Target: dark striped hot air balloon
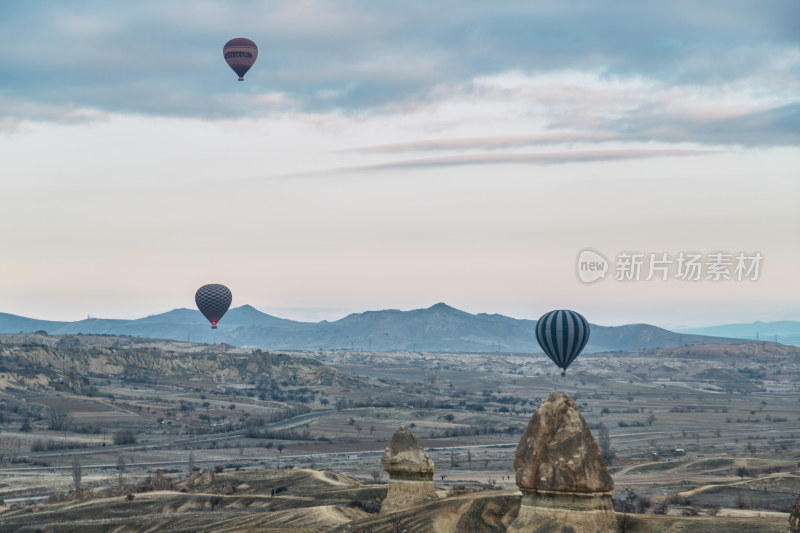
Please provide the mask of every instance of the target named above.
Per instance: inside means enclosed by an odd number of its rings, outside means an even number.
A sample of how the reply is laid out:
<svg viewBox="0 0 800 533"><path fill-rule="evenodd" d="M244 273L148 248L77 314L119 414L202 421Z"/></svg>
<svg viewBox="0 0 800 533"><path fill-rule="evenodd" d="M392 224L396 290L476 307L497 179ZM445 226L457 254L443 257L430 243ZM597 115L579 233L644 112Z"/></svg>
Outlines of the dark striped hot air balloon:
<svg viewBox="0 0 800 533"><path fill-rule="evenodd" d="M589 324L583 316L576 312L568 310L554 310L543 315L536 324L536 335L538 343L551 360L562 369L562 377L566 370L581 352L586 345L590 334Z"/></svg>
<svg viewBox="0 0 800 533"><path fill-rule="evenodd" d="M254 42L245 38L234 38L227 42L223 48L223 54L225 60L238 76L238 81L244 81L244 76L253 65L257 58L258 54L258 48Z"/></svg>
<svg viewBox="0 0 800 533"><path fill-rule="evenodd" d="M196 305L201 312L209 321L212 329L216 329L218 323L222 317L227 311L232 301L232 296L231 292L226 286L219 284L207 284L198 289L195 296Z"/></svg>

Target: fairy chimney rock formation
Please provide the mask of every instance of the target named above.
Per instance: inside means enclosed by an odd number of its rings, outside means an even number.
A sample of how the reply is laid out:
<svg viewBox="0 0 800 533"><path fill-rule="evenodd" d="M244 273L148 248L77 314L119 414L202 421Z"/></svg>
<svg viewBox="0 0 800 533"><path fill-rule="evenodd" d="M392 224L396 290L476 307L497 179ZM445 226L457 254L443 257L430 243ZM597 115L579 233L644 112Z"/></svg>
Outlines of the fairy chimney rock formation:
<svg viewBox="0 0 800 533"><path fill-rule="evenodd" d="M436 498L433 482L434 469L434 463L421 446L411 431L407 427L402 427L396 431L384 453L381 461L384 469L389 475L390 479L387 495L381 506L381 513L392 512L410 507Z"/></svg>
<svg viewBox="0 0 800 533"><path fill-rule="evenodd" d="M509 531L522 533L536 531L547 524L571 527L577 533L615 532L619 530L610 498L614 484L595 440L573 400L566 393L562 396L553 391L532 417L519 443L515 458L516 482L523 495L519 514Z"/></svg>
<svg viewBox="0 0 800 533"><path fill-rule="evenodd" d="M800 533L800 493L796 502L794 506L789 520L790 528L790 533Z"/></svg>

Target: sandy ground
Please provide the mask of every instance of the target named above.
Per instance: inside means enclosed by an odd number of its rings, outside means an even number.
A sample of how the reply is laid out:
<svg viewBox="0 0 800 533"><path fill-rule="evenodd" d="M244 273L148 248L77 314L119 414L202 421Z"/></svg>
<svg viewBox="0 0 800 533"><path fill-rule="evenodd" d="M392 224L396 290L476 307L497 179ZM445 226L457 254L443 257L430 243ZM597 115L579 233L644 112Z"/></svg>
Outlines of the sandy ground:
<svg viewBox="0 0 800 533"><path fill-rule="evenodd" d="M750 510L740 509L721 509L718 514L718 516L745 518L763 517L776 518L784 518L788 522L790 513L777 512L771 511Z"/></svg>
<svg viewBox="0 0 800 533"><path fill-rule="evenodd" d="M333 479L325 475L325 472L317 470L309 470L315 478L321 481L331 485L340 486L349 486L352 484L339 480Z"/></svg>

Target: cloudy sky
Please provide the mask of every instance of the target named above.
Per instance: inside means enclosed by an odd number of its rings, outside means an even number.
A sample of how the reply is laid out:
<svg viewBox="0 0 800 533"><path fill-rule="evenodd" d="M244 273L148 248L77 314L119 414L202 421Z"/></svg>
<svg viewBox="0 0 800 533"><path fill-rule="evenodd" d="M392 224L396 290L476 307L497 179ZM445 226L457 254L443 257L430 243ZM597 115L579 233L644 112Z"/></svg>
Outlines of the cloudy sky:
<svg viewBox="0 0 800 533"><path fill-rule="evenodd" d="M130 318L193 305L194 290L203 283L224 282L234 292L234 306L248 303L271 314L303 320L333 319L367 309L427 307L441 300L464 310L536 318L551 308L573 308L598 324L648 322L669 327L800 318L800 208L800 3L794 1L642 2L286 1L255 2L151 1L34 1L0 2L0 250L0 311L47 319ZM707 270L713 253L731 254L730 280L681 280L676 259L681 252L700 254ZM647 278L647 260L639 279L616 280L620 253L637 253L673 260L666 280ZM222 45L232 37L247 37L258 43L260 56L241 83L222 59ZM589 285L579 280L576 257L589 247L609 260L607 277ZM736 254L762 255L757 279L737 280L734 271Z"/></svg>

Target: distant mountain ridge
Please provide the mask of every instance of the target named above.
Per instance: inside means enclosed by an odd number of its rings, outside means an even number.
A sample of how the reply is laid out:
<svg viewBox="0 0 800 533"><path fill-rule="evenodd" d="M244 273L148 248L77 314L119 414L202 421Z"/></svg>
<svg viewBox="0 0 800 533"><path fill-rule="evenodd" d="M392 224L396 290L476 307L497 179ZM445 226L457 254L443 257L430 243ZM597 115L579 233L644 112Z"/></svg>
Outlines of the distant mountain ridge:
<svg viewBox="0 0 800 533"><path fill-rule="evenodd" d="M774 341L785 344L800 346L800 322L794 321L783 321L765 322L758 321L751 323L739 323L681 330L682 333L721 336L751 340L768 341Z"/></svg>
<svg viewBox="0 0 800 533"><path fill-rule="evenodd" d="M320 349L349 349L383 351L474 352L542 352L535 338L535 320L517 319L497 314L471 314L439 302L428 308L403 311L395 309L354 313L333 322L301 322L272 316L247 305L232 309L223 318L217 330L211 330L208 323L199 311L184 308L132 320L90 318L73 322L46 321L0 313L0 333L33 332L43 330L50 334L104 334L210 343L225 343L237 346L256 346L271 349L297 350ZM721 343L740 344L747 341L741 339L675 332L646 324L632 324L615 327L592 325L586 352L647 350L693 344Z"/></svg>

